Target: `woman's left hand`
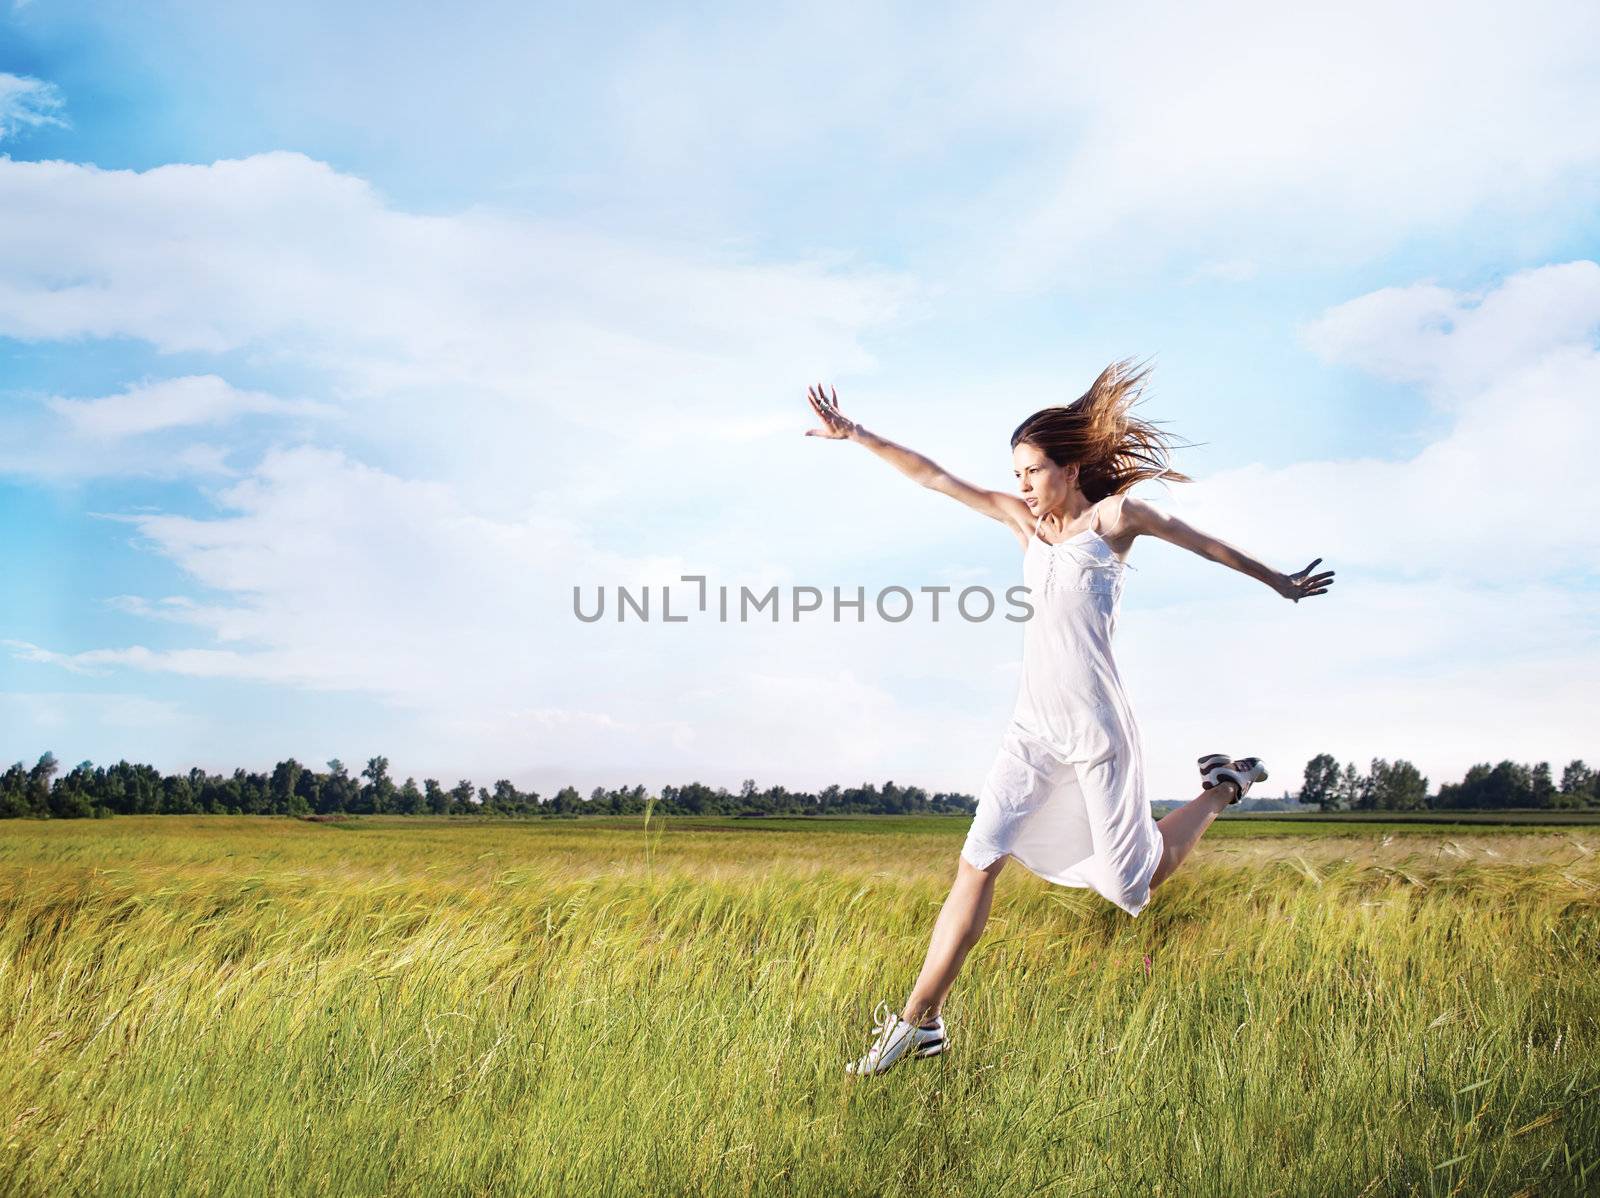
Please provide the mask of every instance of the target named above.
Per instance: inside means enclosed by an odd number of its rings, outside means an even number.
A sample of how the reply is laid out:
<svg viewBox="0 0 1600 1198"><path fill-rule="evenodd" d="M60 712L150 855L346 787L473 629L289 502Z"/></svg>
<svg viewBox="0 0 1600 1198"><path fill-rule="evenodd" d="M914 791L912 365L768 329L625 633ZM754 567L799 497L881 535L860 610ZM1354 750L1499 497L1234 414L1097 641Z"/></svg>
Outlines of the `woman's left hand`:
<svg viewBox="0 0 1600 1198"><path fill-rule="evenodd" d="M844 416L839 408L836 389L830 389L831 394L825 392L821 383L812 388L808 388L807 398L821 422L821 427L807 430L805 435L822 437L826 439L850 439L858 429L856 423Z"/></svg>
<svg viewBox="0 0 1600 1198"><path fill-rule="evenodd" d="M1325 593L1333 581L1335 572L1331 570L1314 575L1310 572L1324 559L1317 558L1302 570L1293 574L1281 574L1274 585L1279 594L1297 603L1303 597Z"/></svg>

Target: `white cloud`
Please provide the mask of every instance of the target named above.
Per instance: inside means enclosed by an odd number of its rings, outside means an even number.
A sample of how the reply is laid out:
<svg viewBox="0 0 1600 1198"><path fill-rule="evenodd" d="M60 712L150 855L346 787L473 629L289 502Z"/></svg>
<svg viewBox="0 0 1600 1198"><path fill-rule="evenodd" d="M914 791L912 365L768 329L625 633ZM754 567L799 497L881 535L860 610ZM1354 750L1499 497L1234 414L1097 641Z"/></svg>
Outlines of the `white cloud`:
<svg viewBox="0 0 1600 1198"><path fill-rule="evenodd" d="M217 500L216 517L118 516L194 583L195 595L116 597L120 611L192 628L203 644L172 649L11 645L23 660L83 671L127 670L371 696L395 712L392 732L414 761L469 760L472 774L529 776L604 762L666 781L692 769L806 784L873 776L977 789L1016 681L992 664L1016 652L1016 627L577 627L568 608L572 583L657 582L720 568L730 581L856 582L804 572L948 543L948 499L919 494L854 448L800 439L810 419L783 379L871 368L866 337L902 316L916 295L909 280L880 272L653 247L481 210L427 218L395 209L363 182L296 154L131 173L54 163L0 163L0 334L31 340L133 336L167 353L234 354L318 373L364 443L342 452L290 441L268 447ZM1423 389L1449 427L1420 453L1234 470L1176 492L1179 512L1287 566L1320 553L1342 572L1336 592L1295 609L1257 589L1219 609L1207 600L1129 614L1125 653L1159 798L1184 794L1199 751L1274 746L1275 784L1313 752L1380 753L1406 711L1404 756L1535 751L1576 738L1577 693L1556 687L1555 653L1594 665L1584 609L1541 585L1540 574L1595 561L1594 508L1575 481L1595 454L1594 264L1528 271L1479 296L1424 285L1369 295L1325 314L1306 338L1328 361ZM1165 253L1206 220L1249 224L1229 206L1253 186L1278 218L1270 240L1292 241L1329 216L1323 200L1302 205L1298 168L1315 181L1360 159L1358 135L1330 139L1330 164L1308 163L1299 149L1238 179L1193 157L1154 169L1096 143L1084 161L1106 174L1104 196L1079 177L1083 222L1039 254L1087 253L1087 231L1161 230L1152 244ZM243 403L219 377L206 404L127 391L84 418L125 428L134 406L173 435ZM1114 97L1133 52L1114 39L1073 112L1146 100ZM1378 240L1404 234L1421 199L1382 205L1341 194ZM1485 709L1497 684L1539 719L1500 739ZM1255 249L1205 245L1203 269L1247 275ZM1213 666L1239 645L1257 666L1236 698ZM1015 567L997 548L908 583L967 577L985 560ZM1546 181L1586 158L1585 133L1570 154L1534 154ZM230 470L222 446L186 445L187 469ZM1455 180L1500 204L1527 200L1491 187L1456 163ZM1145 574L1194 567L1141 545ZM1378 148L1380 184L1409 143ZM1486 640L1495 643L1494 678L1470 665ZM1137 110L1111 107L1111 128L1142 128ZM1194 219L1173 217L1193 171ZM1157 31L1157 63L1171 65L1173 33ZM1235 110L1202 89L1197 104L1223 117ZM1179 85L1159 77L1149 83L1170 104ZM1043 80L1004 80L1016 100Z"/></svg>
<svg viewBox="0 0 1600 1198"><path fill-rule="evenodd" d="M74 653L14 644L21 657L87 671L117 668L367 693L395 711L393 729L417 762L469 761L468 773L512 776L547 787L599 776L604 761L621 776L667 781L696 775L733 784L743 775L807 786L854 776L977 789L1015 687L1016 625L661 625L578 625L570 613L571 585L659 584L711 568L714 583L853 583L835 573L809 577L795 556L752 557L746 537L709 562L662 543L652 555L599 548L593 521L534 506L507 518L477 515L451 485L407 480L330 451L305 446L270 451L246 479L214 495L220 515L206 520L147 513L119 516L212 598L116 596L115 608L204 633L208 647L91 649ZM1600 559L1585 465L1599 449L1596 265L1582 261L1520 273L1479 294L1453 294L1428 284L1364 295L1311 322L1305 336L1330 362L1422 388L1448 426L1418 453L1234 469L1173 491L1174 512L1285 569L1320 555L1340 576L1331 593L1290 606L1258 584L1153 542L1138 545L1117 650L1141 723L1154 796L1184 797L1194 756L1214 749L1269 757L1271 795L1293 787L1310 755L1410 757L1438 784L1485 757L1562 758L1584 751L1587 680L1600 665L1600 625L1587 593L1558 581ZM884 539L877 520L839 528L839 554L814 558L836 570L856 537ZM970 564L949 561L913 584L981 579ZM701 513L708 547L743 509ZM994 585L1009 585L1015 557L996 551ZM901 528L920 524L910 491Z"/></svg>
<svg viewBox="0 0 1600 1198"><path fill-rule="evenodd" d="M0 408L0 474L53 482L116 477L198 480L235 477L240 473L228 459L247 448L237 424L242 416L267 416L274 422L274 432L297 427L285 421L336 420L342 413L335 405L304 400L287 400L259 391L237 389L215 374L133 383L117 394L89 399L46 397L40 403L21 395L6 408ZM231 439L226 445L190 439L198 428L214 429Z"/></svg>
<svg viewBox="0 0 1600 1198"><path fill-rule="evenodd" d="M1181 490L1175 513L1282 569L1299 569L1316 555L1338 574L1330 593L1287 606L1248 580L1183 560L1176 569L1193 573L1198 597L1132 616L1127 670L1161 741L1210 745L1223 725L1250 743L1221 745L1226 752L1263 752L1268 745L1292 767L1291 789L1306 758L1323 750L1348 758L1407 756L1443 782L1483 758L1554 759L1592 753L1589 682L1600 665L1600 609L1593 600L1600 549L1600 509L1590 484L1600 449L1600 266L1577 262L1520 272L1481 294L1456 294L1430 284L1380 291L1340 305L1307 327L1307 340L1333 362L1421 387L1449 423L1442 435L1412 455L1375 453L1358 460L1305 462L1276 468L1258 464L1209 476Z"/></svg>
<svg viewBox="0 0 1600 1198"><path fill-rule="evenodd" d="M1256 465L1212 476L1184 490L1184 507L1198 518L1232 528L1246 542L1286 555L1309 549L1337 562L1406 576L1500 582L1543 578L1564 570L1591 571L1600 559L1600 522L1590 480L1600 443L1600 265L1583 261L1519 272L1484 294L1455 294L1430 284L1376 292L1332 309L1305 329L1308 343L1331 362L1418 386L1448 423L1442 435L1413 454L1395 454L1388 444L1374 441L1371 456L1351 460L1303 462L1280 468Z"/></svg>
<svg viewBox="0 0 1600 1198"><path fill-rule="evenodd" d="M1392 582L1334 559L1340 577L1328 594L1291 605L1239 575L1217 595L1128 614L1119 653L1141 719L1149 762L1169 794L1203 751L1261 754L1274 773L1264 792L1298 789L1303 764L1319 751L1364 765L1371 757L1410 758L1437 782L1456 780L1472 762L1509 757L1522 760L1593 755L1589 680L1600 666L1600 618L1588 597L1542 583L1509 578L1500 586L1470 586L1442 579Z"/></svg>
<svg viewBox="0 0 1600 1198"><path fill-rule="evenodd" d="M444 216L419 216L392 208L367 183L295 153L274 153L204 166L167 166L139 173L60 163L0 162L0 334L33 341L132 336L168 353L244 354L324 378L314 398L337 401L364 453L458 483L478 507L506 513L559 492L599 491L591 506L617 491L596 482L593 462L603 452L607 474L671 475L678 489L709 484L734 443L805 425L794 372L862 370L871 365L862 336L895 320L912 296L912 281L886 272L801 261L774 265L729 252L619 241L566 225L475 210Z"/></svg>
<svg viewBox="0 0 1600 1198"><path fill-rule="evenodd" d="M261 392L234 388L220 377L212 374L181 377L132 385L117 394L93 399L49 398L45 405L68 422L75 433L90 438L110 439L199 424L221 424L247 413L281 415L332 416L338 411L334 406L307 401L286 400Z"/></svg>
<svg viewBox="0 0 1600 1198"><path fill-rule="evenodd" d="M572 585L661 586L706 566L678 556L631 557L597 548L581 525L535 510L508 521L473 515L448 486L401 479L328 451L303 447L270 452L248 478L214 495L220 514L207 520L148 513L117 516L213 599L117 595L106 601L118 611L192 629L207 640L205 647L60 649L11 640L7 648L19 659L98 677L131 671L209 680L232 679L302 690L361 692L391 709L396 761L470 761L476 773L512 774L547 785L596 776L602 765L661 781L709 772L823 783L854 774L947 785L949 753L965 751L969 770L981 767L991 729L971 718L969 673L984 673L995 646L1014 649L1016 625L859 626L806 622L664 625L656 590L654 623L582 625L571 614ZM780 579L754 571L711 576L711 584L765 586ZM900 698L907 683L925 693L932 675L943 693ZM679 588L674 608L688 610L692 589ZM1007 688L1002 678L993 686L996 712Z"/></svg>
<svg viewBox="0 0 1600 1198"><path fill-rule="evenodd" d="M1306 340L1325 360L1350 365L1382 378L1419 384L1436 400L1450 406L1471 403L1494 383L1528 366L1562 356L1567 350L1594 351L1600 328L1600 265L1589 260L1518 272L1477 293L1459 293L1431 284L1383 289L1334 308L1306 327Z"/></svg>
<svg viewBox="0 0 1600 1198"><path fill-rule="evenodd" d="M926 278L948 280L967 294L987 283L1092 292L1123 275L1178 264L1181 274L1237 279L1362 263L1416 242L1473 232L1517 253L1542 255L1574 221L1589 220L1600 180L1600 36L1600 10L1586 0L1535 0L1508 23L1503 6L1489 2L1353 0L1336 8L1238 0L1197 5L1140 0L1119 5L988 3L943 8L937 22L905 3L818 4L801 17L714 10L691 28L675 20L641 28L624 46L602 98L622 177L666 211L695 215L710 202L725 224L755 210L808 242L889 243Z"/></svg>
<svg viewBox="0 0 1600 1198"><path fill-rule="evenodd" d="M640 365L650 366L656 396L705 395L726 372L724 350L742 345L745 359L780 353L802 360L862 365L858 332L893 315L904 285L887 275L745 262L726 255L680 254L615 242L580 229L479 211L429 218L391 209L365 182L294 153L272 153L205 166L166 166L139 173L62 163L0 163L0 197L10 217L0 234L6 269L0 296L0 333L26 339L121 335L138 337L165 351L217 352L257 346L326 366L348 385L366 392L437 384L502 391L550 409L571 404L571 396L641 384Z"/></svg>
<svg viewBox="0 0 1600 1198"><path fill-rule="evenodd" d="M27 339L136 336L167 352L243 353L321 369L350 419L341 426L431 481L364 464L355 455L302 444L271 444L241 482L213 494L217 518L110 513L181 570L206 597L118 595L112 606L203 633L203 646L64 649L11 638L20 658L80 671L129 670L369 695L392 707L409 746L435 760L483 757L529 764L736 762L745 770L793 756L788 722L723 748L705 734L763 700L727 630L582 628L570 614L571 585L664 582L697 571L756 586L790 577L819 517L785 499L784 476L811 489L833 458L801 434L812 418L785 377L868 365L862 334L894 318L909 284L879 273L798 263L786 266L611 242L588 233L476 212L424 219L389 209L366 185L295 154L202 166L115 173L64 164L0 163L0 195L19 218L0 230L0 331ZM743 643L772 664L772 676L839 665L843 647L819 629L749 630ZM242 407L239 393L212 382L206 403L157 403L163 423ZM832 724L816 748L867 770L880 748ZM136 391L85 413L124 429L135 406L149 424L152 395ZM710 511L786 521L755 540L729 536ZM837 552L846 533L875 549L882 536L857 522L830 528L812 560ZM655 509L697 513L690 535L651 536ZM688 677L706 683L698 709L668 716ZM827 651L792 658L795 637Z"/></svg>
<svg viewBox="0 0 1600 1198"><path fill-rule="evenodd" d="M43 126L65 127L67 123L61 112L64 107L64 101L58 88L50 82L0 71L0 142L12 137L22 131Z"/></svg>
<svg viewBox="0 0 1600 1198"><path fill-rule="evenodd" d="M12 735L11 744L27 746L25 764L32 765L44 751L69 739L76 743L98 734L110 734L123 740L129 761L147 760L139 754L139 737L156 730L169 730L181 725L186 714L178 704L133 692L0 691L0 720ZM81 758L66 759L58 752L64 771L73 767Z"/></svg>
<svg viewBox="0 0 1600 1198"><path fill-rule="evenodd" d="M90 479L132 478L194 482L235 477L240 473L228 460L236 451L229 445L164 438L125 440L84 437L60 426L60 421L40 422L26 413L10 415L0 410L0 475L51 483L79 482Z"/></svg>
<svg viewBox="0 0 1600 1198"><path fill-rule="evenodd" d="M1586 115L1600 106L1600 9L1582 2L1536 3L1509 24L1493 3L1386 4L1379 0L1357 0L1334 11L1251 0L1201 6L1147 3L1056 10L1028 21L1004 69L985 72L983 87L996 111L1026 109L1055 163L1020 172L980 199L993 218L997 202L1022 220L1007 227L1008 269L1018 278L1055 281L1062 266L1091 264L1111 272L1179 258L1243 273L1269 262L1275 270L1341 266L1493 217L1526 229L1546 219L1564 220L1590 211L1600 177L1600 127ZM1014 20L1014 10L990 10L995 27Z"/></svg>

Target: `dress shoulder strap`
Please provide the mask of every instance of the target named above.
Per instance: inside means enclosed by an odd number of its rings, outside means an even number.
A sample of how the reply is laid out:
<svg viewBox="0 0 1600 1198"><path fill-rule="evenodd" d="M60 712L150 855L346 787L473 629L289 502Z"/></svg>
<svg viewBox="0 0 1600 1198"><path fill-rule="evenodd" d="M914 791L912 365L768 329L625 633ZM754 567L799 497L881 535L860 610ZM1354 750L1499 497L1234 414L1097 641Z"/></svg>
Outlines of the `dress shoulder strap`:
<svg viewBox="0 0 1600 1198"><path fill-rule="evenodd" d="M1094 520L1097 526L1096 530L1103 538L1105 534L1104 528L1105 524L1104 518L1105 510L1109 505L1103 500L1095 507ZM1120 523L1120 512L1122 503L1125 498L1125 492L1115 496Z"/></svg>

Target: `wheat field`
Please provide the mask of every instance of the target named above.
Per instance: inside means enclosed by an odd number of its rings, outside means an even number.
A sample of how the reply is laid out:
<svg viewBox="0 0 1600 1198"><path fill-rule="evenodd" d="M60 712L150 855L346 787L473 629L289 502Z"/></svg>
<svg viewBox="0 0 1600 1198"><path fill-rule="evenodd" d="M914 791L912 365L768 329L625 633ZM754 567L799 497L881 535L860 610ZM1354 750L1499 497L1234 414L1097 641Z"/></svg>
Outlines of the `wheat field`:
<svg viewBox="0 0 1600 1198"><path fill-rule="evenodd" d="M332 825L247 816L0 824L0 1193L8 1195L1169 1195L1584 1194L1600 1186L1600 829L1275 828L1221 823L1136 921L1090 893L1049 886L1012 863L1000 878L990 922L946 1005L950 1052L860 1080L841 1067L867 1048L873 1005L904 1000L955 867L965 819L356 820Z"/></svg>

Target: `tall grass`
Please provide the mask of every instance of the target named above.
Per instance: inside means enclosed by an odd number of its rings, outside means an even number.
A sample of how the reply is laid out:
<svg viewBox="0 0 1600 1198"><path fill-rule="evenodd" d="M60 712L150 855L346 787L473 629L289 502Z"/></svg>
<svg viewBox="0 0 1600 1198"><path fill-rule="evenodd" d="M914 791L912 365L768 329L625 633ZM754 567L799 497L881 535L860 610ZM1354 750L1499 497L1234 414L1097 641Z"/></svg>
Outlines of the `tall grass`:
<svg viewBox="0 0 1600 1198"><path fill-rule="evenodd" d="M648 821L475 824L375 820L333 825L222 817L9 824L0 829L0 1194L714 1194L1275 1195L1588 1193L1600 1180L1600 838L1584 828L1553 834L1372 834L1208 841L1136 921L1090 894L1053 887L1010 865L1000 880L991 921L946 1006L952 1051L859 1081L841 1067L866 1049L872 1005L904 999L955 866L950 820L851 821L829 826L712 826L656 814Z"/></svg>

